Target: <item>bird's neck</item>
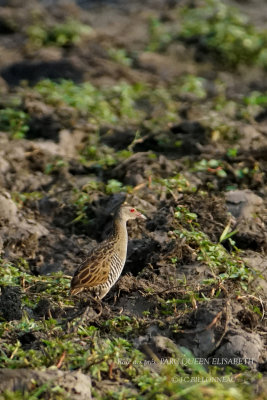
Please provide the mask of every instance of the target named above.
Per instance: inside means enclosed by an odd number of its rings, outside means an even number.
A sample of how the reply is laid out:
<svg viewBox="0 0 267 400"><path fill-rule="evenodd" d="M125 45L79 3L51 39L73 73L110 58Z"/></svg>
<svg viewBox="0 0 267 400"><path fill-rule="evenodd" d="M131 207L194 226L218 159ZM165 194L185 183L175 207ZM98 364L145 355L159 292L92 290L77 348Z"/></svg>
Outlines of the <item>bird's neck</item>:
<svg viewBox="0 0 267 400"><path fill-rule="evenodd" d="M126 259L128 242L128 236L126 224L126 221L119 219L116 218L114 222L113 235L114 244L115 248L115 251L117 255L122 261Z"/></svg>
<svg viewBox="0 0 267 400"><path fill-rule="evenodd" d="M127 240L127 232L126 221L119 218L115 218L113 228L113 234L114 238L120 240L124 238Z"/></svg>

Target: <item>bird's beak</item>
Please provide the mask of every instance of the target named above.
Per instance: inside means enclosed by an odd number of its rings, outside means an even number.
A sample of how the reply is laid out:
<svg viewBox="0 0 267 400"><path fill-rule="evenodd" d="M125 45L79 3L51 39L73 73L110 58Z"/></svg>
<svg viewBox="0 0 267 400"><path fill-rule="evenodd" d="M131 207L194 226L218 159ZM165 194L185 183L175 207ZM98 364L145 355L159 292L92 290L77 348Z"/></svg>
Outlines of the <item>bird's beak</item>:
<svg viewBox="0 0 267 400"><path fill-rule="evenodd" d="M147 219L147 217L141 213L138 213L138 218L141 218L145 220Z"/></svg>

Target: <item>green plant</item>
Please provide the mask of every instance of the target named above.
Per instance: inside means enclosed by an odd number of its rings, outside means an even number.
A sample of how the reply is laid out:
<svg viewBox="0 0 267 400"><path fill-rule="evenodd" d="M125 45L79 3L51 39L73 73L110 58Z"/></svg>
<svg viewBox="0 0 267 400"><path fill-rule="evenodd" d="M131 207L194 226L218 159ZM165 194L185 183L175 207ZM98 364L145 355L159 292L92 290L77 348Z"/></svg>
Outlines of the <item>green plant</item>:
<svg viewBox="0 0 267 400"><path fill-rule="evenodd" d="M53 387L52 382L48 382L30 391L8 391L10 390L5 391L1 394L0 395L0 400L37 400L41 398L40 396L43 395L43 396L47 394L48 395L50 400L70 400L70 399L67 393L60 387L59 386Z"/></svg>
<svg viewBox="0 0 267 400"><path fill-rule="evenodd" d="M122 183L114 179L110 179L107 184L105 189L107 194L111 194L119 192L121 192L122 188Z"/></svg>
<svg viewBox="0 0 267 400"><path fill-rule="evenodd" d="M131 189L131 187L129 186L123 186L123 184L119 181L115 179L110 179L107 183L105 187L105 190L107 194L112 194L120 192L130 191Z"/></svg>
<svg viewBox="0 0 267 400"><path fill-rule="evenodd" d="M236 157L238 153L238 149L236 148L229 148L227 151L227 156L230 158L234 158Z"/></svg>
<svg viewBox="0 0 267 400"><path fill-rule="evenodd" d="M10 133L11 138L15 139L19 139L24 138L26 134L29 129L28 123L29 121L29 115L21 110L18 110L11 108L0 109L0 130Z"/></svg>
<svg viewBox="0 0 267 400"><path fill-rule="evenodd" d="M69 286L69 279L67 278L60 272L53 274L53 276L39 276L37 277L29 273L29 269L27 261L19 257L15 265L5 262L0 258L0 285L7 286L19 286L23 281L24 288L30 286L35 288L34 296L38 296L40 290L45 290L48 295L56 300L62 301L65 297L66 291ZM26 296L22 300L23 302L30 297ZM65 299L68 304L70 299Z"/></svg>
<svg viewBox="0 0 267 400"><path fill-rule="evenodd" d="M112 123L116 123L120 120L139 120L143 114L135 109L135 100L140 96L140 89L139 85L130 85L126 83L121 83L113 87L104 89L98 89L90 83L86 82L80 85L68 80L63 80L59 83L48 80L43 80L37 84L34 88L42 97L45 102L54 106L60 106L66 104L76 109L83 114L88 115L90 121L94 122L98 121Z"/></svg>
<svg viewBox="0 0 267 400"><path fill-rule="evenodd" d="M209 365L203 365L193 356L189 350L171 343L168 347L168 356L159 359L153 352L151 358L145 358L144 354L137 350L130 340L134 333L147 332L147 323L155 320L156 316L144 311L144 317L130 317L126 315L120 315L110 319L100 319L94 322L98 328L88 321L69 321L67 330L62 323L62 318L58 319L53 318L36 320L29 317L39 300L45 298L62 310L71 304L66 293L69 286L69 279L58 273L51 276L34 276L18 267L0 260L0 285L21 285L23 294L22 303L26 306L21 321L0 322L0 368L34 368L44 370L48 368L59 368L64 371L78 370L85 374L90 374L92 380L95 384L93 388L94 398L105 399L125 399L118 396L119 391L105 388L104 382L110 380L120 387L121 382L128 382L127 389L123 393L129 399L141 398L145 400L176 400L181 396L187 400L214 400L218 399L225 400L250 400L254 398L249 385L242 385L242 380L248 383L260 379L260 376L239 368L223 370ZM54 400L69 400L67 394L57 386L52 388L48 383L34 388L27 393L17 392L5 392L0 394L0 400L35 400L43 398ZM187 308L191 310L190 304L194 301L209 301L205 297L199 298L196 293L189 291L182 298L160 299L161 315L172 315L176 307L182 310ZM188 230L190 243L197 242L197 217L190 222L190 211L180 207L179 212L186 215L177 214L176 218L179 223L191 224L194 229ZM20 337L29 332L36 338L37 346L27 349L21 344ZM201 236L198 243L206 249L211 243L205 244L206 237ZM179 327L176 322L172 327L174 332L179 332ZM237 375L239 382L235 381Z"/></svg>
<svg viewBox="0 0 267 400"><path fill-rule="evenodd" d="M127 316L122 315L106 321L105 323L104 321L103 327L107 328L114 334L119 333L124 335L122 336L127 336L135 330L137 330L140 328L140 324L136 318L131 318Z"/></svg>
<svg viewBox="0 0 267 400"><path fill-rule="evenodd" d="M182 206L177 206L176 210L174 214L176 218L180 220L182 222L191 223L192 221L196 221L198 217L196 213L193 213L189 211L186 207Z"/></svg>
<svg viewBox="0 0 267 400"><path fill-rule="evenodd" d="M219 243L213 243L204 232L199 229L196 216L194 213L190 213L186 207L178 206L175 216L182 224L186 224L186 228L183 227L173 232L181 238L185 238L189 245L194 248L197 255L197 260L205 263L209 266L213 274L217 276L219 280L232 279L239 279L241 287L246 290L247 288L247 284L251 278L250 271L245 265L241 258L238 255L238 250L235 246L233 250L230 254L221 244L222 240L230 239L237 231L229 232L228 224L222 234ZM234 242L231 243L234 247Z"/></svg>
<svg viewBox="0 0 267 400"><path fill-rule="evenodd" d="M31 45L38 48L44 46L53 45L62 47L63 46L69 46L75 44L81 40L82 36L89 35L93 32L91 27L73 19L68 19L63 23L52 26L42 26L42 24L34 25L30 26L27 31L27 34Z"/></svg>
<svg viewBox="0 0 267 400"><path fill-rule="evenodd" d="M267 106L267 94L256 91L254 91L248 96L244 97L244 102L247 106L248 105Z"/></svg>
<svg viewBox="0 0 267 400"><path fill-rule="evenodd" d="M24 193L17 192L13 192L12 195L12 200L20 207L22 207L28 202L42 199L43 195L44 194L38 191L33 191L35 192L22 192Z"/></svg>
<svg viewBox="0 0 267 400"><path fill-rule="evenodd" d="M148 27L149 37L149 43L146 49L153 52L165 50L168 44L172 41L173 37L173 33L166 28L165 24L164 24L157 18L151 18L149 21Z"/></svg>
<svg viewBox="0 0 267 400"><path fill-rule="evenodd" d="M52 162L47 164L45 167L44 173L50 175L48 174L52 174L66 168L68 166L68 162L60 158L58 159L54 159L56 160Z"/></svg>
<svg viewBox="0 0 267 400"><path fill-rule="evenodd" d="M229 240L231 244L231 245L235 245L235 242L230 238L233 236L239 231L237 230L231 231L230 228L231 230L230 226L231 222L229 220L229 222L226 226L221 235L219 241L219 243L221 243L226 240Z"/></svg>
<svg viewBox="0 0 267 400"><path fill-rule="evenodd" d="M235 67L239 64L258 64L262 66L267 66L267 52L266 48L267 38L267 33L264 31L257 31L254 26L248 23L247 18L236 9L227 5L219 0L204 0L198 4L195 8L186 7L181 11L182 23L180 37L185 40L192 40L197 41L202 48L212 54L217 61L222 62L226 65L231 67Z"/></svg>
<svg viewBox="0 0 267 400"><path fill-rule="evenodd" d="M215 174L220 178L225 178L227 177L227 173L224 168L224 162L220 160L217 160L213 159L209 160L201 159L203 160L194 163L193 170L196 171L205 171L209 173Z"/></svg>
<svg viewBox="0 0 267 400"><path fill-rule="evenodd" d="M178 88L178 94L182 96L186 96L191 98L202 99L206 98L207 94L204 85L206 81L205 79L191 74L185 76L181 79L181 83Z"/></svg>
<svg viewBox="0 0 267 400"><path fill-rule="evenodd" d="M177 192L194 191L195 189L194 187L190 186L190 184L186 178L181 174L177 174L177 175L167 178L157 178L153 180L153 184L158 185L159 185L166 188L168 192L172 194L175 198L175 193Z"/></svg>
<svg viewBox="0 0 267 400"><path fill-rule="evenodd" d="M87 192L74 190L73 196L74 198L73 200L73 204L75 208L75 212L77 216L71 221L72 225L74 223L80 222L79 221L86 225L89 223L87 212L88 205L90 202L90 194Z"/></svg>
<svg viewBox="0 0 267 400"><path fill-rule="evenodd" d="M93 198L96 191L105 192L107 194L111 194L120 192L130 190L130 187L124 187L121 182L114 179L112 179L107 182L106 186L104 183L95 181L90 181L85 185L83 186L82 190L75 189L73 190L72 203L75 208L75 212L76 216L71 223L81 222L86 225L89 223L87 212L88 206L91 202L91 198Z"/></svg>
<svg viewBox="0 0 267 400"><path fill-rule="evenodd" d="M131 66L133 61L127 54L126 50L124 49L111 48L108 50L108 54L110 58L114 61L118 62L120 64L125 65L130 67Z"/></svg>
<svg viewBox="0 0 267 400"><path fill-rule="evenodd" d="M254 91L253 92L243 98L243 103L246 105L240 108L240 115L247 121L250 123L257 117L260 113L265 112L267 104L267 97L266 93L262 92Z"/></svg>

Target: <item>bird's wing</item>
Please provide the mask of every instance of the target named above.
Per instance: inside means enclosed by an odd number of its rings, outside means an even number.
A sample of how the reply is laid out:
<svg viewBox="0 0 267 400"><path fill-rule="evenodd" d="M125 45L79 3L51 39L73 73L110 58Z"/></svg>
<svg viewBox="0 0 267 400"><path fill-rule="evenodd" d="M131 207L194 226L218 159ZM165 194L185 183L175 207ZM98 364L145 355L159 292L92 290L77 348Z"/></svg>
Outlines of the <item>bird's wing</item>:
<svg viewBox="0 0 267 400"><path fill-rule="evenodd" d="M71 282L71 288L72 290L78 287L94 287L107 281L110 270L111 263L108 261L111 256L111 250L109 245L105 243L102 245L92 251L87 258L83 261L75 272Z"/></svg>

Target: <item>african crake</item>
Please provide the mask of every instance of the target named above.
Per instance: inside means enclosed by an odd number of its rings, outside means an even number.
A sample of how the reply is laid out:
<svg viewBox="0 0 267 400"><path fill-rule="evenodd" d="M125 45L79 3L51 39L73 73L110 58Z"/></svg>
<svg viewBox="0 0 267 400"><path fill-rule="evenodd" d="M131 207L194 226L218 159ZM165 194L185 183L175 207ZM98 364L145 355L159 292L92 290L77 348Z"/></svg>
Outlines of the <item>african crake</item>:
<svg viewBox="0 0 267 400"><path fill-rule="evenodd" d="M75 295L86 289L89 290L96 298L101 299L106 295L119 278L123 269L126 259L128 241L128 237L126 224L129 219L141 218L146 219L146 217L134 208L123 204L118 210L114 217L113 230L110 236L91 251L75 272L71 282L70 294Z"/></svg>

